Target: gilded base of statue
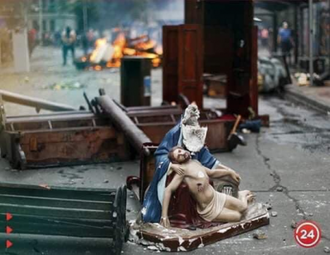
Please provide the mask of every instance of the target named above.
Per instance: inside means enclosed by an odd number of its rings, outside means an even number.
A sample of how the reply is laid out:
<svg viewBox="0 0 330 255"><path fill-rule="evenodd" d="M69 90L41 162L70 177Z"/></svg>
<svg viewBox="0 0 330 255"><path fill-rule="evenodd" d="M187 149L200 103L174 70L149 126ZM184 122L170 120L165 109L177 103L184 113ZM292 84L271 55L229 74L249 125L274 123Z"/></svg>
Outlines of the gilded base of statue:
<svg viewBox="0 0 330 255"><path fill-rule="evenodd" d="M220 224L211 228L191 230L176 228L165 228L159 224L150 223L146 223L139 225L136 224L131 227L131 239L138 243L149 246L147 247L154 250L169 251L189 251L209 245L224 239L250 231L269 224L269 214L266 208L260 203L253 203L248 208L241 222Z"/></svg>

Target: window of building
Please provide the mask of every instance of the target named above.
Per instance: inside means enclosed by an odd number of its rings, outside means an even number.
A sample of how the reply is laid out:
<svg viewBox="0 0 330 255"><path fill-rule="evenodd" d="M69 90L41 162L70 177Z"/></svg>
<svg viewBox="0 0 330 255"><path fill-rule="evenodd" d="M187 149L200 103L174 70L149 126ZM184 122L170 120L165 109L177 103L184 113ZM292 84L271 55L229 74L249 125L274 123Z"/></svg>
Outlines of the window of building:
<svg viewBox="0 0 330 255"><path fill-rule="evenodd" d="M33 20L32 25L34 29L39 30L39 24L37 20Z"/></svg>
<svg viewBox="0 0 330 255"><path fill-rule="evenodd" d="M47 28L47 24L46 20L44 20L42 21L43 25L43 32L47 31L48 29Z"/></svg>
<svg viewBox="0 0 330 255"><path fill-rule="evenodd" d="M50 31L53 32L55 31L55 20L51 20L50 23Z"/></svg>

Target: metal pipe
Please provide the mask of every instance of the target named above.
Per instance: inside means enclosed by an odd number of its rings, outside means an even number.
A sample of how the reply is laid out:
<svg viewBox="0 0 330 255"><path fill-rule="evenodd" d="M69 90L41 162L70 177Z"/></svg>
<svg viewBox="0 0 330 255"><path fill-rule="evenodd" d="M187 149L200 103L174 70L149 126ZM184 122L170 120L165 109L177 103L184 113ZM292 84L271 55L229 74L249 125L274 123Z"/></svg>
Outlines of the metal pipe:
<svg viewBox="0 0 330 255"><path fill-rule="evenodd" d="M77 110L77 109L69 105L54 103L50 101L35 98L31 97L25 96L11 92L0 90L0 95L4 101L10 102L12 103L19 104L27 106L34 107L38 110L43 109L53 111L73 111Z"/></svg>
<svg viewBox="0 0 330 255"><path fill-rule="evenodd" d="M146 136L144 132L137 127L134 123L126 114L122 109L120 109L112 99L106 95L101 96L96 98L98 103L116 127L122 131L136 151L140 152L143 147L143 143L152 143L152 141ZM147 149L144 153L147 154L149 153Z"/></svg>
<svg viewBox="0 0 330 255"><path fill-rule="evenodd" d="M310 81L310 86L313 86L313 76L314 72L313 67L313 46L314 40L313 21L314 17L313 16L313 0L309 0L309 28L310 32L309 41L309 63Z"/></svg>

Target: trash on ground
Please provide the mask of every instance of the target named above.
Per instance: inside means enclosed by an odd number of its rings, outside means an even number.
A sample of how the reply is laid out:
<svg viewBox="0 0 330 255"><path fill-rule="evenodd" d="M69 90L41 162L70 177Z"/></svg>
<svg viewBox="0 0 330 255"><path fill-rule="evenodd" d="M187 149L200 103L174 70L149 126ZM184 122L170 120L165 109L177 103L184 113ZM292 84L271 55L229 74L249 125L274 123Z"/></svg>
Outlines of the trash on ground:
<svg viewBox="0 0 330 255"><path fill-rule="evenodd" d="M44 88L46 89L59 90L67 90L65 89L72 90L86 88L87 86L78 82L57 82L59 83L54 83L49 86L45 86Z"/></svg>
<svg viewBox="0 0 330 255"><path fill-rule="evenodd" d="M253 238L259 240L263 240L268 238L264 232L258 231L254 233L253 234Z"/></svg>
<svg viewBox="0 0 330 255"><path fill-rule="evenodd" d="M277 217L278 213L274 211L271 213L272 218L273 217Z"/></svg>

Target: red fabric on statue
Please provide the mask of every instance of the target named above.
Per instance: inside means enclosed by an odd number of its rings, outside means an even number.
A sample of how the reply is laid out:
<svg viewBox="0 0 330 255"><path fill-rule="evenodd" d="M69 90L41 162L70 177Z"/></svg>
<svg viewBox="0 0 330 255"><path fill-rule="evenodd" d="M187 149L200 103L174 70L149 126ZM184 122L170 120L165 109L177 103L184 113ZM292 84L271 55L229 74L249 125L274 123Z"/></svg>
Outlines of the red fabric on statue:
<svg viewBox="0 0 330 255"><path fill-rule="evenodd" d="M207 228L221 224L222 223L214 223L206 221L200 217L197 211L197 207L196 203L194 199L190 194L188 187L185 183L181 183L177 190L173 193L170 201L168 214L170 222L172 227L185 228ZM167 177L166 186L170 183L173 178L175 174L174 172ZM213 187L211 180L210 183Z"/></svg>

